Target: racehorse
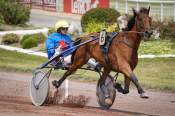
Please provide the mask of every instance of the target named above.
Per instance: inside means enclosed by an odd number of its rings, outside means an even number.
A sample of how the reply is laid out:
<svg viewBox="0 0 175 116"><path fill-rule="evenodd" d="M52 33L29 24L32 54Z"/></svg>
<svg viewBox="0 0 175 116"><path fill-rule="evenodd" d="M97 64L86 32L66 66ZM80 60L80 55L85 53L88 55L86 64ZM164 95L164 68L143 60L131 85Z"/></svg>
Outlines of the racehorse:
<svg viewBox="0 0 175 116"><path fill-rule="evenodd" d="M125 80L125 85L123 90L122 91L123 94L129 93L129 88L131 80L132 81L136 87L141 98L148 98L148 96L146 96L144 91L141 86L136 76L133 72L133 71L137 65L138 61L138 54L137 52L142 38L148 38L151 36L152 32L150 27L151 25L151 19L149 16L150 6L147 10L147 8L142 8L138 11L137 12L134 8L133 11L133 17L129 20L128 25L129 31L124 32L120 32L117 36L114 37L109 48L108 54L104 54L101 49L101 47L99 44L98 40L93 41L89 43L83 45L77 48L74 54L74 56L71 64L68 69L59 81L57 81L57 85L56 88L58 88L65 79L79 68L83 66L90 59L88 58L93 58L100 63L103 67L103 72L100 81L101 86L103 86L107 77L111 71L119 72L120 73L124 74ZM81 37L81 41L84 41L90 39L92 35L93 34L89 34L89 35ZM93 35L97 37L99 37L99 33L94 33Z"/></svg>

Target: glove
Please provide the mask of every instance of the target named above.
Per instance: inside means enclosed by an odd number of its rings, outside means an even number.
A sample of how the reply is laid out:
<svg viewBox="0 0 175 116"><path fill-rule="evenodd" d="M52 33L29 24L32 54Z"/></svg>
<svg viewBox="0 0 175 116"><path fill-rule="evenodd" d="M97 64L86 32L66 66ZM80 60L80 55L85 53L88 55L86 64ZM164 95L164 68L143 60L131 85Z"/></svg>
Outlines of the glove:
<svg viewBox="0 0 175 116"><path fill-rule="evenodd" d="M57 43L61 46L62 49L67 47L67 45L64 40L61 41Z"/></svg>
<svg viewBox="0 0 175 116"><path fill-rule="evenodd" d="M59 55L60 54L62 50L61 46L58 46L55 50L55 55Z"/></svg>

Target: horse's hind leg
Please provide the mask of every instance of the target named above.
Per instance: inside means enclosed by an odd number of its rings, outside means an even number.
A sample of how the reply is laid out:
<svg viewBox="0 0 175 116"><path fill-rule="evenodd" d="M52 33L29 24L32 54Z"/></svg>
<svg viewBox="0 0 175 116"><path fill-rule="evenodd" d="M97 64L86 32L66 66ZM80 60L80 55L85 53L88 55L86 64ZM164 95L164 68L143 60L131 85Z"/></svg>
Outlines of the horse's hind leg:
<svg viewBox="0 0 175 116"><path fill-rule="evenodd" d="M104 70L101 77L100 78L100 85L104 85L107 77L109 74L110 72L111 71L105 68L104 69Z"/></svg>
<svg viewBox="0 0 175 116"><path fill-rule="evenodd" d="M103 92L107 98L109 96L105 86L106 79L110 72L110 70L106 70L105 67L101 77L100 78L99 82L101 83L99 83L101 88L102 88Z"/></svg>
<svg viewBox="0 0 175 116"><path fill-rule="evenodd" d="M129 78L125 75L124 74L125 79L124 77L124 88L122 87L120 83L115 83L115 85L114 85L118 92L125 94L129 93L130 80L131 82L130 78Z"/></svg>
<svg viewBox="0 0 175 116"><path fill-rule="evenodd" d="M76 60L75 60L71 66L69 68L64 74L61 78L61 79L57 81L58 80L54 80L52 83L54 87L55 85L55 88L61 87L60 86L62 83L67 77L73 73L79 68L87 62L85 60L81 58L82 59Z"/></svg>
<svg viewBox="0 0 175 116"><path fill-rule="evenodd" d="M129 89L130 83L131 80L125 75L124 74L125 79L124 77L124 85L123 94L125 94L129 93Z"/></svg>
<svg viewBox="0 0 175 116"><path fill-rule="evenodd" d="M60 87L60 86L65 79L75 71L74 70L77 70L75 69L73 70L68 70L66 71L59 81L56 80L52 81L53 86L56 88Z"/></svg>

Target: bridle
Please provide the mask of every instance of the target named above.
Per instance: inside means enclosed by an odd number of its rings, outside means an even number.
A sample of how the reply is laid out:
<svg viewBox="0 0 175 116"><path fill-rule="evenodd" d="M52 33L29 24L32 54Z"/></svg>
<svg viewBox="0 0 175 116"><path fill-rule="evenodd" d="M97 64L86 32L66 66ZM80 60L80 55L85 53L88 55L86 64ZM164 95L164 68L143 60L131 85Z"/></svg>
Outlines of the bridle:
<svg viewBox="0 0 175 116"><path fill-rule="evenodd" d="M127 37L127 33L135 33L140 35L141 36L141 40L142 39L146 38L146 35L149 34L145 31L126 31L122 32L118 32L120 33L124 33L125 37L124 35L124 39L121 39L123 40L119 42L122 43L133 49L136 49L136 47L135 47L131 44L129 42ZM137 26L137 19L136 21L137 15L135 18L135 25ZM136 27L136 28L137 28L138 27Z"/></svg>

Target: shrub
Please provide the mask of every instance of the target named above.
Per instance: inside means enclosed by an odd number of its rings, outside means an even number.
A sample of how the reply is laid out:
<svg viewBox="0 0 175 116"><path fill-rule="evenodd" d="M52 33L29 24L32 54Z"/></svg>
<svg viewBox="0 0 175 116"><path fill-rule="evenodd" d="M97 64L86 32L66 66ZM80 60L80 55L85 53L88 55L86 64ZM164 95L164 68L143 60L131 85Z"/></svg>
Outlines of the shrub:
<svg viewBox="0 0 175 116"><path fill-rule="evenodd" d="M85 13L82 17L81 22L82 30L85 31L88 24L90 23L94 23L94 22L98 24L103 23L105 23L106 26L113 24L117 22L117 17L120 16L120 13L114 9L108 8L96 8L92 9ZM93 27L95 27L94 25Z"/></svg>
<svg viewBox="0 0 175 116"><path fill-rule="evenodd" d="M6 24L13 24L15 25L20 24L24 24L29 20L30 16L30 9L25 7L22 5L15 2L5 1L6 2L2 1L0 3L0 11L3 17Z"/></svg>
<svg viewBox="0 0 175 116"><path fill-rule="evenodd" d="M112 32L119 31L119 27L118 27L117 23L112 23L114 24L108 25L108 26L106 30L108 31L106 32Z"/></svg>
<svg viewBox="0 0 175 116"><path fill-rule="evenodd" d="M24 40L22 44L22 48L26 49L29 48L36 47L38 44L37 40L35 38L29 37L29 38Z"/></svg>
<svg viewBox="0 0 175 116"><path fill-rule="evenodd" d="M30 37L32 35L24 35L22 39L20 41L20 45L22 45L24 41Z"/></svg>
<svg viewBox="0 0 175 116"><path fill-rule="evenodd" d="M163 39L169 39L174 40L175 36L175 22L171 21L166 21L162 22L158 21L154 21L152 24L152 28L158 30L160 33L160 38Z"/></svg>
<svg viewBox="0 0 175 116"><path fill-rule="evenodd" d="M0 25L4 23L4 20L2 14L0 12Z"/></svg>
<svg viewBox="0 0 175 116"><path fill-rule="evenodd" d="M51 33L55 32L55 29L53 28L49 28L48 35L53 34Z"/></svg>
<svg viewBox="0 0 175 116"><path fill-rule="evenodd" d="M94 32L98 32L102 30L104 27L105 29L105 23L96 23L96 22L92 20L93 21L89 22L84 30L86 32L90 33Z"/></svg>
<svg viewBox="0 0 175 116"><path fill-rule="evenodd" d="M22 45L24 41L28 39L28 38L32 38L36 40L38 44L39 43L43 43L45 41L46 37L44 34L40 33L36 34L28 35L24 35L21 41L20 40L20 45Z"/></svg>
<svg viewBox="0 0 175 116"><path fill-rule="evenodd" d="M10 33L12 34L7 34L2 37L2 43L7 44L9 44L18 43L20 38L18 35L14 34Z"/></svg>
<svg viewBox="0 0 175 116"><path fill-rule="evenodd" d="M112 32L120 30L119 29L117 25L117 23L111 24L112 25L107 25L104 23L98 23L92 20L90 23L88 23L85 29L85 32L91 33L95 32L99 32L103 29L106 29L107 32Z"/></svg>
<svg viewBox="0 0 175 116"><path fill-rule="evenodd" d="M36 39L38 43L42 43L45 42L46 36L42 33L37 33L39 34L34 34L33 37L36 38Z"/></svg>

